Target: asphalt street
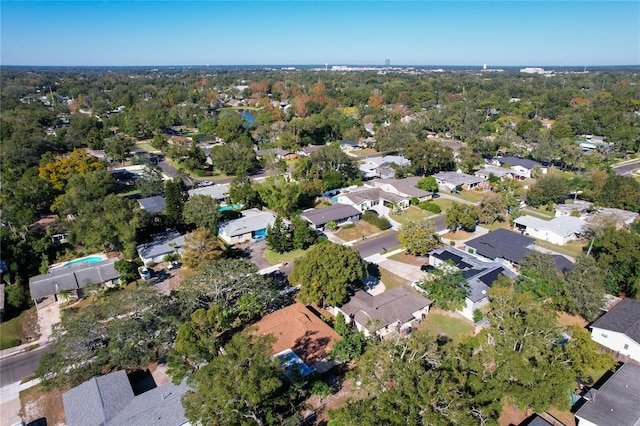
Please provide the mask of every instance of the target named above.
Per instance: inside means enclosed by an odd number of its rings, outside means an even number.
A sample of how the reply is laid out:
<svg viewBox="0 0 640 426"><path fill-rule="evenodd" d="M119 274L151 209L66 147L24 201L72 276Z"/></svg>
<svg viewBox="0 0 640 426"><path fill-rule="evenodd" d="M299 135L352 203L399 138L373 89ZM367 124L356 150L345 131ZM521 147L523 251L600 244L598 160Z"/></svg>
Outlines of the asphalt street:
<svg viewBox="0 0 640 426"><path fill-rule="evenodd" d="M384 235L377 238L364 240L364 241L353 246L359 251L362 258L370 256L374 254L382 252L386 249L389 250L398 247L400 244L397 238L397 231L392 232Z"/></svg>
<svg viewBox="0 0 640 426"><path fill-rule="evenodd" d="M44 353L51 352L50 346L46 346L37 349L12 356L4 359L0 361L0 387L3 387L9 384L21 381L23 379L32 375L37 368L41 357Z"/></svg>
<svg viewBox="0 0 640 426"><path fill-rule="evenodd" d="M636 162L622 166L614 168L615 173L619 175L627 176L631 176L631 171L640 168L640 160L636 161Z"/></svg>

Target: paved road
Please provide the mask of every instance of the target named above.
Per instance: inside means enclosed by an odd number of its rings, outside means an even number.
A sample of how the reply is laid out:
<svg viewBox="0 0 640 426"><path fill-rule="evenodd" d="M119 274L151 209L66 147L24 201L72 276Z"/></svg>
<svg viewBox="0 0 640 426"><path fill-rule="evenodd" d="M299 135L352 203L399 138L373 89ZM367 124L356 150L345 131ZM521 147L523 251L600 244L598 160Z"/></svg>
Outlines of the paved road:
<svg viewBox="0 0 640 426"><path fill-rule="evenodd" d="M615 173L619 175L630 176L631 176L631 171L640 168L640 160L636 161L636 162L618 167L614 168Z"/></svg>
<svg viewBox="0 0 640 426"><path fill-rule="evenodd" d="M20 354L18 354L0 361L0 387L3 387L9 384L21 381L23 379L32 375L38 366L39 360L44 353L51 352L50 346L46 346L41 348Z"/></svg>
<svg viewBox="0 0 640 426"><path fill-rule="evenodd" d="M400 244L397 237L398 232L394 231L387 234L385 234L377 238L364 240L366 241L353 246L359 251L362 258L364 258L380 252L384 251L384 249L392 249L398 247Z"/></svg>

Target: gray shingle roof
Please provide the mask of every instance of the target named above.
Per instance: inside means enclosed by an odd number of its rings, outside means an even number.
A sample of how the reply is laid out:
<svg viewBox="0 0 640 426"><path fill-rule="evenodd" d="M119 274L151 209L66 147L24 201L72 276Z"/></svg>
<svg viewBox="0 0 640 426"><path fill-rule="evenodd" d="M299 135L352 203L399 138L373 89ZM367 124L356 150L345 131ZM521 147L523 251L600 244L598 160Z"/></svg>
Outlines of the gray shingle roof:
<svg viewBox="0 0 640 426"><path fill-rule="evenodd" d="M421 177L409 177L409 178L399 179L387 179L381 182L374 182L374 185L383 184L387 184L393 186L398 192L410 197L417 197L419 198L426 197L433 194L432 193L418 188L416 186Z"/></svg>
<svg viewBox="0 0 640 426"><path fill-rule="evenodd" d="M640 424L640 381L640 366L628 363L622 366L599 390L591 389L587 395L592 400L585 403L576 413L576 417L584 419L600 426L635 426Z"/></svg>
<svg viewBox="0 0 640 426"><path fill-rule="evenodd" d="M566 238L577 234L581 234L586 225L586 223L580 218L569 216L563 216L554 218L551 220L547 221L531 216L525 215L514 220L514 223L522 226L529 227L539 230L543 230L555 233L557 235Z"/></svg>
<svg viewBox="0 0 640 426"><path fill-rule="evenodd" d="M636 342L640 343L640 300L625 298L592 324L592 327L618 332L624 334Z"/></svg>
<svg viewBox="0 0 640 426"><path fill-rule="evenodd" d="M403 324L413 319L412 313L431 305L432 301L414 291L403 286L399 286L375 296L373 296L362 290L357 291L350 301L339 308L347 314L354 316L355 321L373 331L387 326L397 321Z"/></svg>
<svg viewBox="0 0 640 426"><path fill-rule="evenodd" d="M486 179L479 177L463 173L452 172L440 172L433 175L436 179L445 182L449 183L453 185L475 184L480 183L486 181Z"/></svg>
<svg viewBox="0 0 640 426"><path fill-rule="evenodd" d="M160 212L164 210L166 205L165 200L163 196L155 196L151 197L144 198L137 200L141 207L141 208L151 214L155 214Z"/></svg>
<svg viewBox="0 0 640 426"><path fill-rule="evenodd" d="M124 369L110 374L95 377L68 391L63 395L63 399L66 421L69 426L127 426L131 425L142 426L178 426L187 423L181 402L181 398L189 389L184 383L179 385L167 384L150 390L135 397L128 378Z"/></svg>
<svg viewBox="0 0 640 426"><path fill-rule="evenodd" d="M180 234L178 231L173 230L159 234L152 235L153 241L150 243L141 244L137 246L136 249L140 257L144 259L149 259L175 252L177 250L179 251L184 244L184 240L185 236Z"/></svg>
<svg viewBox="0 0 640 426"><path fill-rule="evenodd" d="M392 202L399 202L408 198L384 191L379 188L368 188L366 189L343 194L347 198L353 203L357 205L363 202L373 200L378 200L383 199Z"/></svg>
<svg viewBox="0 0 640 426"><path fill-rule="evenodd" d="M346 219L350 217L357 216L359 217L362 213L354 207L350 205L340 204L336 204L327 207L301 213L300 216L305 218L315 226L318 227L322 226L331 221L338 221Z"/></svg>
<svg viewBox="0 0 640 426"><path fill-rule="evenodd" d="M79 288L83 288L90 284L98 284L117 279L120 273L115 269L114 265L118 258L112 258L94 264L82 263L66 267L59 268L49 273L31 277L29 281L29 286L32 299L37 300L51 295L58 294L61 289L76 290Z"/></svg>
<svg viewBox="0 0 640 426"><path fill-rule="evenodd" d="M536 241L533 238L501 228L494 231L466 242L466 246L471 247L476 249L478 254L490 259L502 258L516 263L523 259L529 251L529 247Z"/></svg>
<svg viewBox="0 0 640 426"><path fill-rule="evenodd" d="M189 196L200 195L204 195L209 196L217 200L224 200L228 196L229 192L229 186L225 184L215 184L206 187L196 188L188 191Z"/></svg>
<svg viewBox="0 0 640 426"><path fill-rule="evenodd" d="M272 213L255 209L249 209L241 212L243 217L220 224L219 231L229 237L238 236L251 232L255 232L266 228L273 225L275 221L275 217Z"/></svg>
<svg viewBox="0 0 640 426"><path fill-rule="evenodd" d="M541 166L541 164L535 161L528 159L511 156L506 156L502 157L497 157L493 160L502 164L507 164L511 166L521 166L530 170L537 166Z"/></svg>

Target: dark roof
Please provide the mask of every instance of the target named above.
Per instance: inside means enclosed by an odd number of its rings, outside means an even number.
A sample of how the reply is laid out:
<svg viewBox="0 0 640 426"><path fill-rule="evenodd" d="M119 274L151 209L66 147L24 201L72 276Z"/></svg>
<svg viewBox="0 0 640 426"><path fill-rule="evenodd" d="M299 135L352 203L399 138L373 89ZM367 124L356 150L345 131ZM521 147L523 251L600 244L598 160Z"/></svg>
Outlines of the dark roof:
<svg viewBox="0 0 640 426"><path fill-rule="evenodd" d="M520 426L554 426L554 425L537 414L533 414L535 415L521 423Z"/></svg>
<svg viewBox="0 0 640 426"><path fill-rule="evenodd" d="M625 298L617 304L601 317L593 323L591 327L614 331L624 334L636 342L640 343L640 300Z"/></svg>
<svg viewBox="0 0 640 426"><path fill-rule="evenodd" d="M462 260L462 256L460 256L449 251L444 251L440 253L433 253L433 256L443 261L450 260L460 269L470 268L473 265L466 263Z"/></svg>
<svg viewBox="0 0 640 426"><path fill-rule="evenodd" d="M640 393L640 366L628 363L622 366L610 379L603 384L599 390L591 389L586 396L590 399L576 412L575 416L601 426L607 426L636 425L640 424L640 406L638 397Z"/></svg>
<svg viewBox="0 0 640 426"><path fill-rule="evenodd" d="M118 258L112 258L94 264L80 263L71 266L61 267L46 274L36 276L29 279L29 286L32 299L37 300L51 295L58 294L61 289L74 290L85 287L90 284L99 284L119 278L119 272L115 269L114 265Z"/></svg>
<svg viewBox="0 0 640 426"><path fill-rule="evenodd" d="M478 277L479 280L488 286L490 286L498 279L499 275L504 273L505 269L503 267L499 267L499 268L494 269L485 274Z"/></svg>
<svg viewBox="0 0 640 426"><path fill-rule="evenodd" d="M301 213L301 217L305 218L315 226L318 227L322 226L331 221L337 221L349 218L355 216L359 217L362 213L353 206L344 204L336 204L327 207Z"/></svg>
<svg viewBox="0 0 640 426"><path fill-rule="evenodd" d="M561 272L569 271L574 269L575 265L567 258L564 256L555 254L551 256L553 256L555 263L556 269Z"/></svg>
<svg viewBox="0 0 640 426"><path fill-rule="evenodd" d="M357 291L347 304L343 305L340 309L348 315L353 315L356 322L372 331L385 327L397 321L403 324L413 319L412 313L431 305L432 301L414 291L403 286L399 286L374 296L362 290Z"/></svg>
<svg viewBox="0 0 640 426"><path fill-rule="evenodd" d="M361 144L358 142L351 140L343 140L338 143L341 145L345 145L355 147L359 147Z"/></svg>
<svg viewBox="0 0 640 426"><path fill-rule="evenodd" d="M146 426L178 426L187 423L181 403L181 397L190 389L184 384L179 385L169 384L154 388L137 396L135 396L125 370L121 370L102 376L94 377L87 381L63 394L63 401L67 426L123 426L127 425Z"/></svg>
<svg viewBox="0 0 640 426"><path fill-rule="evenodd" d="M535 161L528 159L511 156L507 156L503 157L498 157L494 159L502 164L507 164L511 166L521 166L528 169L532 169L536 166L541 166L541 164Z"/></svg>
<svg viewBox="0 0 640 426"><path fill-rule="evenodd" d="M163 196L153 196L151 197L143 198L137 200L140 205L143 209L151 214L155 214L160 212L164 210L166 202Z"/></svg>
<svg viewBox="0 0 640 426"><path fill-rule="evenodd" d="M533 244L535 240L533 238L501 228L466 242L466 246L476 249L478 254L490 259L502 258L516 263L523 259L529 251L529 246Z"/></svg>

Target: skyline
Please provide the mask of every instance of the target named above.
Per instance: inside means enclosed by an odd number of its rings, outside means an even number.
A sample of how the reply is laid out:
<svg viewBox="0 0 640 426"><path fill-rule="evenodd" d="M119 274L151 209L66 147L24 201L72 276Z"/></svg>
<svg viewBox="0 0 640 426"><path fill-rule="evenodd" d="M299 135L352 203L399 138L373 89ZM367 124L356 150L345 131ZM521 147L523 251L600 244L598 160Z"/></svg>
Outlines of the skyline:
<svg viewBox="0 0 640 426"><path fill-rule="evenodd" d="M299 65L382 65L387 58L393 66L405 65L480 66L603 66L640 64L640 2L631 1L557 2L546 1L524 2L453 1L449 2L383 2L369 1L347 2L243 2L24 2L2 1L0 62L4 65L49 66L78 66Z"/></svg>

